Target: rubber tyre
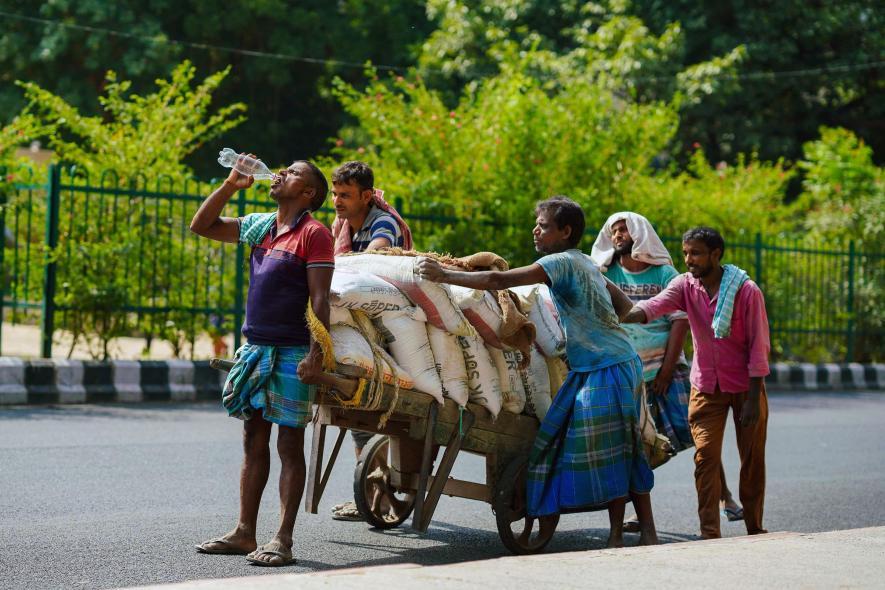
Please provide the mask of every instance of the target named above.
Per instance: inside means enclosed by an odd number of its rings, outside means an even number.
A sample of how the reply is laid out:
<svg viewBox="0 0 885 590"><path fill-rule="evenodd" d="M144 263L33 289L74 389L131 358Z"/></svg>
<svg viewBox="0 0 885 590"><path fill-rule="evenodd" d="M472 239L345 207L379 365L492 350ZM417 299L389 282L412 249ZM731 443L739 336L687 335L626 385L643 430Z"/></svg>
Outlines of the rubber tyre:
<svg viewBox="0 0 885 590"><path fill-rule="evenodd" d="M545 519L545 530L541 530L540 520L526 516L526 501L525 497L527 458L523 456L517 456L508 463L499 476L492 500L492 505L500 538L507 549L517 555L527 555L541 553L551 540L559 520L559 515ZM536 522L539 528L537 535L530 534L526 537L521 534L514 533L512 526L518 522L523 522L523 534L526 527L531 527L532 533Z"/></svg>
<svg viewBox="0 0 885 590"><path fill-rule="evenodd" d="M389 441L386 435L374 435L364 447L359 457L354 474L354 500L359 511L370 526L380 529L391 529L400 526L411 514L414 508L415 500L415 493L401 493L389 484Z"/></svg>

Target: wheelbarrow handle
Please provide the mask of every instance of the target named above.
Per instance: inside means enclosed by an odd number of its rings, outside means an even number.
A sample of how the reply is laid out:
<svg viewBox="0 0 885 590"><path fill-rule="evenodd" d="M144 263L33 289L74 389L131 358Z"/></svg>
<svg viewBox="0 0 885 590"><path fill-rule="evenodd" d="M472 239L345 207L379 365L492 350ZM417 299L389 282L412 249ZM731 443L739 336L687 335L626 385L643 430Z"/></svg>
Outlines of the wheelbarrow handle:
<svg viewBox="0 0 885 590"><path fill-rule="evenodd" d="M210 367L215 369L228 372L232 369L234 365L234 361L218 358L211 358L209 362Z"/></svg>
<svg viewBox="0 0 885 590"><path fill-rule="evenodd" d="M334 389L348 399L352 397L356 391L358 384L357 380L341 377L332 373L321 372L310 380L310 384L322 385ZM213 358L209 360L210 367L215 369L229 372L235 364L234 361L218 358Z"/></svg>

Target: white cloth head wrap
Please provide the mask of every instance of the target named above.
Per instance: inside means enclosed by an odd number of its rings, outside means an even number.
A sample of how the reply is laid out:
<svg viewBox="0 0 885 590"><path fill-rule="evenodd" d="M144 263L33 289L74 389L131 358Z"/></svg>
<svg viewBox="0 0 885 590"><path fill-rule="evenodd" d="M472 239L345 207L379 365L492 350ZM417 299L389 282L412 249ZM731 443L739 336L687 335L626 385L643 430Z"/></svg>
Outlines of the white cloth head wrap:
<svg viewBox="0 0 885 590"><path fill-rule="evenodd" d="M598 236L593 245L591 253L591 260L604 272L611 264L615 253L611 235L611 226L615 223L622 220L626 222L627 229L634 243L631 254L633 259L657 266L662 265L673 265L672 258L651 224L644 216L631 212L619 212L610 216L601 229Z"/></svg>

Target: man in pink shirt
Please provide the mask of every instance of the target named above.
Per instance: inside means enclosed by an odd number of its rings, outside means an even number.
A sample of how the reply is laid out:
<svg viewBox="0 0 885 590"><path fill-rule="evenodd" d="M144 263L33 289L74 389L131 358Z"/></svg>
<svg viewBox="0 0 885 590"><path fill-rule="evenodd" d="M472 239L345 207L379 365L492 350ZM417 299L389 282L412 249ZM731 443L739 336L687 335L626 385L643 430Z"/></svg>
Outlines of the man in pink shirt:
<svg viewBox="0 0 885 590"><path fill-rule="evenodd" d="M644 323L676 311L687 312L694 345L694 356L690 377L689 423L696 446L695 473L702 538L717 538L721 536L719 518L721 452L728 411L732 408L741 463L739 493L744 509L744 518L748 534L758 534L767 532L762 526L765 484L765 449L768 409L763 379L768 374L769 330L763 295L758 286L739 267L720 264L724 249L724 241L719 233L711 228L698 227L684 233L682 248L688 272L673 279L664 291L651 299L637 303L620 319L624 323Z"/></svg>

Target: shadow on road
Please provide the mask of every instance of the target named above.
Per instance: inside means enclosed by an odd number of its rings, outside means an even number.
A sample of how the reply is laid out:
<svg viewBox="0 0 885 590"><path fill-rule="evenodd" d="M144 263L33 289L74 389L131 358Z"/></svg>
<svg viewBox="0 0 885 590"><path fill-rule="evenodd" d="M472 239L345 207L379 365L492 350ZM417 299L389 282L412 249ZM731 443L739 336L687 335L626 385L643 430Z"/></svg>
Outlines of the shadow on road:
<svg viewBox="0 0 885 590"><path fill-rule="evenodd" d="M331 544L358 550L384 551L390 556L351 562L346 567L362 567L411 563L418 563L422 565L442 565L487 559L493 559L511 554L504 546L495 532L469 528L442 522L434 522L426 533L422 534L407 528L387 530L369 529L371 533L383 537L374 542L354 542L342 540L329 540ZM557 531L544 553L558 553L604 549L609 532L607 528L590 528L584 529ZM659 531L659 540L664 544L698 540L700 536ZM626 547L638 545L639 535L628 533L625 537ZM430 547L415 547L413 541L430 541L440 544ZM318 569L336 569L342 566L318 565ZM471 551L464 551L466 541L471 544ZM306 562L299 562L300 566L309 567Z"/></svg>

